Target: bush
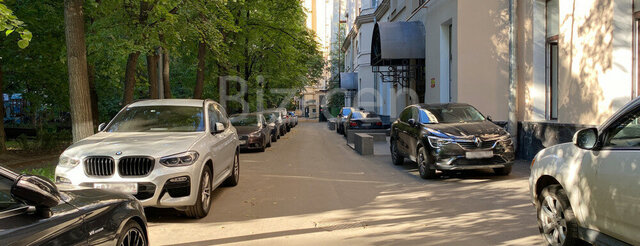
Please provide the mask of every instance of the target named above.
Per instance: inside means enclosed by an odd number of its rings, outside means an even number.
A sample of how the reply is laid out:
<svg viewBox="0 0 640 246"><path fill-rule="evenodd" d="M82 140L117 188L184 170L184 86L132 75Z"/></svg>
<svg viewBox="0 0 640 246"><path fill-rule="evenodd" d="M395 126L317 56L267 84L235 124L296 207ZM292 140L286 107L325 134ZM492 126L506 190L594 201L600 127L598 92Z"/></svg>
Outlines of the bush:
<svg viewBox="0 0 640 246"><path fill-rule="evenodd" d="M22 172L23 174L27 174L41 176L51 180L55 182L55 165L51 165L43 168L36 168L24 170Z"/></svg>

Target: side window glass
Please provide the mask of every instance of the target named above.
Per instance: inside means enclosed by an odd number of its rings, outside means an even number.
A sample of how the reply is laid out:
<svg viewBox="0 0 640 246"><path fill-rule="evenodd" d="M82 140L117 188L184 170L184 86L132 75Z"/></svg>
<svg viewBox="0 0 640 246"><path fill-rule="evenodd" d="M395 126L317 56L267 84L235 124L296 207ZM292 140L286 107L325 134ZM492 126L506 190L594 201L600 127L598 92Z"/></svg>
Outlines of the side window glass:
<svg viewBox="0 0 640 246"><path fill-rule="evenodd" d="M640 147L640 111L630 115L618 124L608 129L608 138L605 142L604 146L615 147Z"/></svg>
<svg viewBox="0 0 640 246"><path fill-rule="evenodd" d="M209 124L210 130L213 131L215 130L215 125L218 121L219 123L219 118L218 114L213 106L213 104L210 104L208 108Z"/></svg>
<svg viewBox="0 0 640 246"><path fill-rule="evenodd" d="M411 110L411 117L409 118L416 120L414 121L419 122L419 112L418 108L414 107L412 107Z"/></svg>
<svg viewBox="0 0 640 246"><path fill-rule="evenodd" d="M412 108L411 107L404 109L401 113L400 117L400 121L407 123L410 118L411 118L412 114L411 112Z"/></svg>
<svg viewBox="0 0 640 246"><path fill-rule="evenodd" d="M221 106L217 104L215 104L215 106L218 116L219 122L220 122L225 125L225 129L229 127L229 122L225 109Z"/></svg>
<svg viewBox="0 0 640 246"><path fill-rule="evenodd" d="M0 177L0 213L14 208L20 205L20 204L13 199L11 195L11 187L13 183L9 179L2 177Z"/></svg>

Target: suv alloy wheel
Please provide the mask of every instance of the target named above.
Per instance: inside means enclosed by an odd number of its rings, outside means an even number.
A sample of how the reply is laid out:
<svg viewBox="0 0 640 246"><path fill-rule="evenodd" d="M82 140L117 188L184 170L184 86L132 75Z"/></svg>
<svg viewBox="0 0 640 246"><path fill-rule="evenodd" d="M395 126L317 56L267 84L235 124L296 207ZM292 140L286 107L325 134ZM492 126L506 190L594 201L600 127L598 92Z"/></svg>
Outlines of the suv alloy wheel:
<svg viewBox="0 0 640 246"><path fill-rule="evenodd" d="M419 173L422 179L431 179L436 178L436 171L431 165L431 159L423 146L418 149L418 158L417 162L419 169Z"/></svg>
<svg viewBox="0 0 640 246"><path fill-rule="evenodd" d="M540 231L547 242L551 245L556 245L560 246L567 245L575 245L578 241L578 226L567 196L563 188L559 185L552 185L544 188L539 197L540 201L537 210L537 218Z"/></svg>
<svg viewBox="0 0 640 246"><path fill-rule="evenodd" d="M186 212L187 216L195 218L201 218L205 217L208 213L210 209L211 205L212 179L212 173L211 168L207 165L205 165L202 172L200 181L200 185L197 197L196 204L187 208Z"/></svg>

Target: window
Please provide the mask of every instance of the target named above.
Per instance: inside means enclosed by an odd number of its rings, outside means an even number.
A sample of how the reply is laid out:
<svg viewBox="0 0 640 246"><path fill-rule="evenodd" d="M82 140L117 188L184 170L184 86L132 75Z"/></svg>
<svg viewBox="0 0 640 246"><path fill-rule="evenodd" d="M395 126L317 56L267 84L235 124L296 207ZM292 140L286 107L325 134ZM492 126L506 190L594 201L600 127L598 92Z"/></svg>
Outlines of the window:
<svg viewBox="0 0 640 246"><path fill-rule="evenodd" d="M640 112L635 112L637 113L632 114L627 117L623 118L619 124L614 125L608 129L608 138L605 142L604 146L611 147L624 147L622 148L636 147L634 148L640 147Z"/></svg>
<svg viewBox="0 0 640 246"><path fill-rule="evenodd" d="M376 0L371 0L371 8L376 8L378 3L378 1Z"/></svg>
<svg viewBox="0 0 640 246"><path fill-rule="evenodd" d="M137 107L130 107L119 113L114 119L106 131L109 132L195 132L204 131L204 126L203 111L202 107L178 106L141 106Z"/></svg>
<svg viewBox="0 0 640 246"><path fill-rule="evenodd" d="M11 187L13 184L13 182L7 178L0 176L0 214L1 212L9 210L22 206L23 205L19 203L14 200L11 195Z"/></svg>
<svg viewBox="0 0 640 246"><path fill-rule="evenodd" d="M208 106L209 123L209 127L212 132L215 131L215 127L216 123L220 122L219 120L219 116L214 107L213 104L210 104L209 108Z"/></svg>
<svg viewBox="0 0 640 246"><path fill-rule="evenodd" d="M547 80L547 112L549 120L557 120L558 116L558 65L559 61L558 54L559 20L559 0L547 0L546 5L546 32Z"/></svg>
<svg viewBox="0 0 640 246"><path fill-rule="evenodd" d="M227 118L227 114L225 109L220 105L218 104L214 104L215 106L216 111L218 115L219 122L223 123L223 124L227 129L229 126L229 119Z"/></svg>
<svg viewBox="0 0 640 246"><path fill-rule="evenodd" d="M400 121L405 123L409 121L408 120L412 118L412 108L414 107L408 107L403 110L400 115Z"/></svg>

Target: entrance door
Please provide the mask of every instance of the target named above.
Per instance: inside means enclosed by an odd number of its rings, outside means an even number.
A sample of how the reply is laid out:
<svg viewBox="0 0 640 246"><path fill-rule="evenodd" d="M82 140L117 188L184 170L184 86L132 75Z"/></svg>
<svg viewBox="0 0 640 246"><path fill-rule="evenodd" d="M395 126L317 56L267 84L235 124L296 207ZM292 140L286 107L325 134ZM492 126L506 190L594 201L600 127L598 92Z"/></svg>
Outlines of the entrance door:
<svg viewBox="0 0 640 246"><path fill-rule="evenodd" d="M452 77L453 67L453 31L452 20L449 20L441 25L440 52L440 102L445 103L453 101L451 89L453 82Z"/></svg>

